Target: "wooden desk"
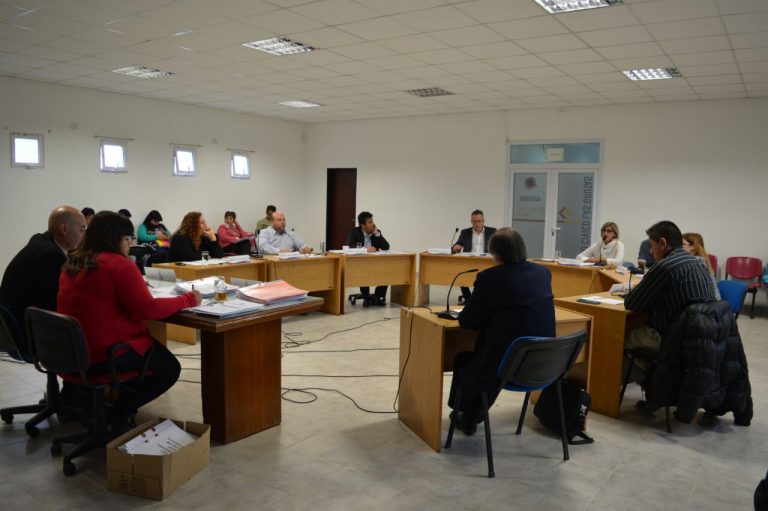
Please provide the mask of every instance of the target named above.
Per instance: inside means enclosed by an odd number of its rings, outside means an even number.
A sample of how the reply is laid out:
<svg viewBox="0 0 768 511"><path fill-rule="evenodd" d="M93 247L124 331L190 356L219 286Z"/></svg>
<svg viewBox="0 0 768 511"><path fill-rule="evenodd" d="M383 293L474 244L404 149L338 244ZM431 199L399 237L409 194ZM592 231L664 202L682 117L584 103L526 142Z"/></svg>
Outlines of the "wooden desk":
<svg viewBox="0 0 768 511"><path fill-rule="evenodd" d="M281 279L298 288L310 291L313 296L324 298L324 304L320 311L337 315L343 312L342 305L344 298L341 283L341 257L333 255L316 257L303 257L299 259L281 259L277 256L264 256L267 263L267 281Z"/></svg>
<svg viewBox="0 0 768 511"><path fill-rule="evenodd" d="M211 438L223 443L232 442L279 424L281 419L281 317L318 310L322 305L322 299L310 297L302 301L271 306L259 312L229 319L214 319L187 312L178 313L164 321L201 330L201 390L204 422L211 425Z"/></svg>
<svg viewBox="0 0 768 511"><path fill-rule="evenodd" d="M232 264L212 264L207 266L173 263L160 263L153 265L153 268L169 269L174 271L177 278L187 281L213 276L223 276L228 283L232 277L254 280L265 281L267 277L267 263L262 259L252 259L246 263Z"/></svg>
<svg viewBox="0 0 768 511"><path fill-rule="evenodd" d="M400 371L401 379L398 412L399 419L436 451L440 452L443 402L443 374L453 370L453 359L458 352L472 350L477 339L477 332L463 329L454 321L440 319L428 309L402 309L401 310L400 339ZM582 330L590 331L591 317L556 307L557 335L564 335ZM587 367L582 372L589 373L590 350L591 343L587 342L576 363Z"/></svg>
<svg viewBox="0 0 768 511"><path fill-rule="evenodd" d="M424 305L429 303L429 285L450 285L454 277L460 272L475 268L481 271L493 266L493 259L489 256L469 256L456 254L452 255L440 254L430 254L422 251L419 255L419 272L417 305ZM455 287L472 287L477 274L471 273L460 276L456 281Z"/></svg>
<svg viewBox="0 0 768 511"><path fill-rule="evenodd" d="M576 302L582 295L554 299L557 306L592 316L591 356L590 371L588 377L588 389L592 398L592 411L616 418L619 414L619 395L621 383L623 362L623 346L624 334L629 329L643 325L645 319L643 314L627 311L622 304L616 305L598 305ZM611 296L607 293L597 293L603 296Z"/></svg>
<svg viewBox="0 0 768 511"><path fill-rule="evenodd" d="M390 297L391 302L411 307L414 303L416 291L416 254L410 253L374 253L365 255L340 256L342 263L342 290L351 287L386 285L392 286ZM343 313L345 302L344 293L341 293L341 309Z"/></svg>

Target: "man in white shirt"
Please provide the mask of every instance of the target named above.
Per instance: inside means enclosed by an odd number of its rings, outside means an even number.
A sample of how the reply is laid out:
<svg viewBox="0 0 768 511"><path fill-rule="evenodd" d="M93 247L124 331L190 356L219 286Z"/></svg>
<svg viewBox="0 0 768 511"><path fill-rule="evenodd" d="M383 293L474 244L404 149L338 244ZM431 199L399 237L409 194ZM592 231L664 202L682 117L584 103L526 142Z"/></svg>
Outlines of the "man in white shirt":
<svg viewBox="0 0 768 511"><path fill-rule="evenodd" d="M496 232L496 228L490 227L486 227L484 223L484 214L482 210L476 209L471 214L471 221L472 227L462 230L458 240L452 248L452 252L488 253L488 244L491 236ZM462 297L466 302L471 294L470 288L466 287L461 287Z"/></svg>
<svg viewBox="0 0 768 511"><path fill-rule="evenodd" d="M272 216L272 224L269 228L261 230L258 237L258 248L261 254L277 254L281 252L289 252L298 251L303 254L307 254L312 252L312 248L305 243L292 231L286 231L285 227L286 225L285 215L281 212L274 212Z"/></svg>

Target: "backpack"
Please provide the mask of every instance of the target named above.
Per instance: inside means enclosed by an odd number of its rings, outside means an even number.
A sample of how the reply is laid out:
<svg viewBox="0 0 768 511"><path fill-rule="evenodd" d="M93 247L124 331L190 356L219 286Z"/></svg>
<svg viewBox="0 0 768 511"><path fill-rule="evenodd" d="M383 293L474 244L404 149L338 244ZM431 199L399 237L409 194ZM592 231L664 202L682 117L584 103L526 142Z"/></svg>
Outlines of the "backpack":
<svg viewBox="0 0 768 511"><path fill-rule="evenodd" d="M564 418L566 429L566 434L569 444L576 445L593 443L594 439L585 433L585 420L591 405L591 396L577 384L563 379L561 383L562 391ZM561 434L557 399L556 384L553 384L543 390L534 408L534 413L547 428L559 435ZM573 439L580 436L578 440Z"/></svg>

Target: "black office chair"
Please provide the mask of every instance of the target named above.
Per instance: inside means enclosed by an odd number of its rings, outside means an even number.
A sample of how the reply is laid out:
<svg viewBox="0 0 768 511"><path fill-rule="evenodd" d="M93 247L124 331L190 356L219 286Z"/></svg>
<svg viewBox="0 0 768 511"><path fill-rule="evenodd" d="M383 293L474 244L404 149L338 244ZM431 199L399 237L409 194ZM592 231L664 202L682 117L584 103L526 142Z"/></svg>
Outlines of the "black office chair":
<svg viewBox="0 0 768 511"><path fill-rule="evenodd" d="M35 404L4 408L0 410L0 419L7 424L12 424L15 415L28 414L36 414L31 418L25 422L25 431L32 438L36 438L39 434L38 424L47 419L53 414L61 412L76 416L80 416L80 410L61 404L57 375L53 373L48 375L45 397ZM33 363L33 359L29 349L26 344L26 339L16 319L10 311L4 307L0 306L0 351L4 351L16 360Z"/></svg>
<svg viewBox="0 0 768 511"><path fill-rule="evenodd" d="M63 472L69 476L74 475L77 469L71 460L96 448L104 446L115 436L108 431L105 410L108 404L104 393L108 388L112 388L111 397L122 391L132 390L122 384L129 381L143 381L151 350L147 355L145 364L140 372L117 373L114 365L115 353L131 347L126 343L120 343L112 346L109 355L111 372L106 374L89 374L90 365L88 349L82 328L77 320L65 315L29 306L25 312L25 323L36 368L49 376L59 374L67 381L84 386L92 391L92 414L86 432L54 439L51 448L52 455L57 456L62 453L61 443L78 443L63 458Z"/></svg>
<svg viewBox="0 0 768 511"><path fill-rule="evenodd" d="M635 367L645 374L648 381L652 376L652 372L659 359L659 351L653 350L646 348L634 348L636 349L625 350L624 354L626 361L623 380L620 392L619 407L623 400L632 372ZM665 416L667 433L671 433L671 415L669 406L665 406ZM644 362L644 365L638 363L638 361ZM651 410L646 411L651 412Z"/></svg>
<svg viewBox="0 0 768 511"><path fill-rule="evenodd" d="M587 336L584 330L567 336L550 338L536 337L521 337L513 341L508 347L498 366L497 375L500 380L499 389L518 392L526 392L515 435L521 434L531 392L544 389L552 384L556 385L559 406L562 441L564 460L569 460L568 442L564 418L560 380L573 365ZM489 478L495 477L490 429L488 395L487 391L482 391L481 396L485 433ZM451 447L455 424L452 416L445 447ZM461 402L460 390L456 397L456 402Z"/></svg>

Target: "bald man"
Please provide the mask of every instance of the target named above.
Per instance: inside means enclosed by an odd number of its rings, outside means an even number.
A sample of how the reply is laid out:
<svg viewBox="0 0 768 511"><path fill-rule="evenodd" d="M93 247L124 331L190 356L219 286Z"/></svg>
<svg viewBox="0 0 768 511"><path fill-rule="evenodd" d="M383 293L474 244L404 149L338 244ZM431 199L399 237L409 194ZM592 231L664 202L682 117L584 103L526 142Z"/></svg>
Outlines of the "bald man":
<svg viewBox="0 0 768 511"><path fill-rule="evenodd" d="M281 252L289 252L298 251L303 254L311 253L312 249L305 243L292 231L286 231L286 222L285 215L281 212L276 211L272 215L272 225L266 229L262 229L259 233L257 246L261 254L277 254Z"/></svg>
<svg viewBox="0 0 768 511"><path fill-rule="evenodd" d="M55 311L61 267L66 260L67 252L78 246L84 235L86 228L85 218L80 211L70 206L62 206L53 210L49 216L47 232L34 234L25 247L14 257L5 270L0 287L0 304L6 307L18 319L19 325L23 325L23 314L26 307L33 306Z"/></svg>

